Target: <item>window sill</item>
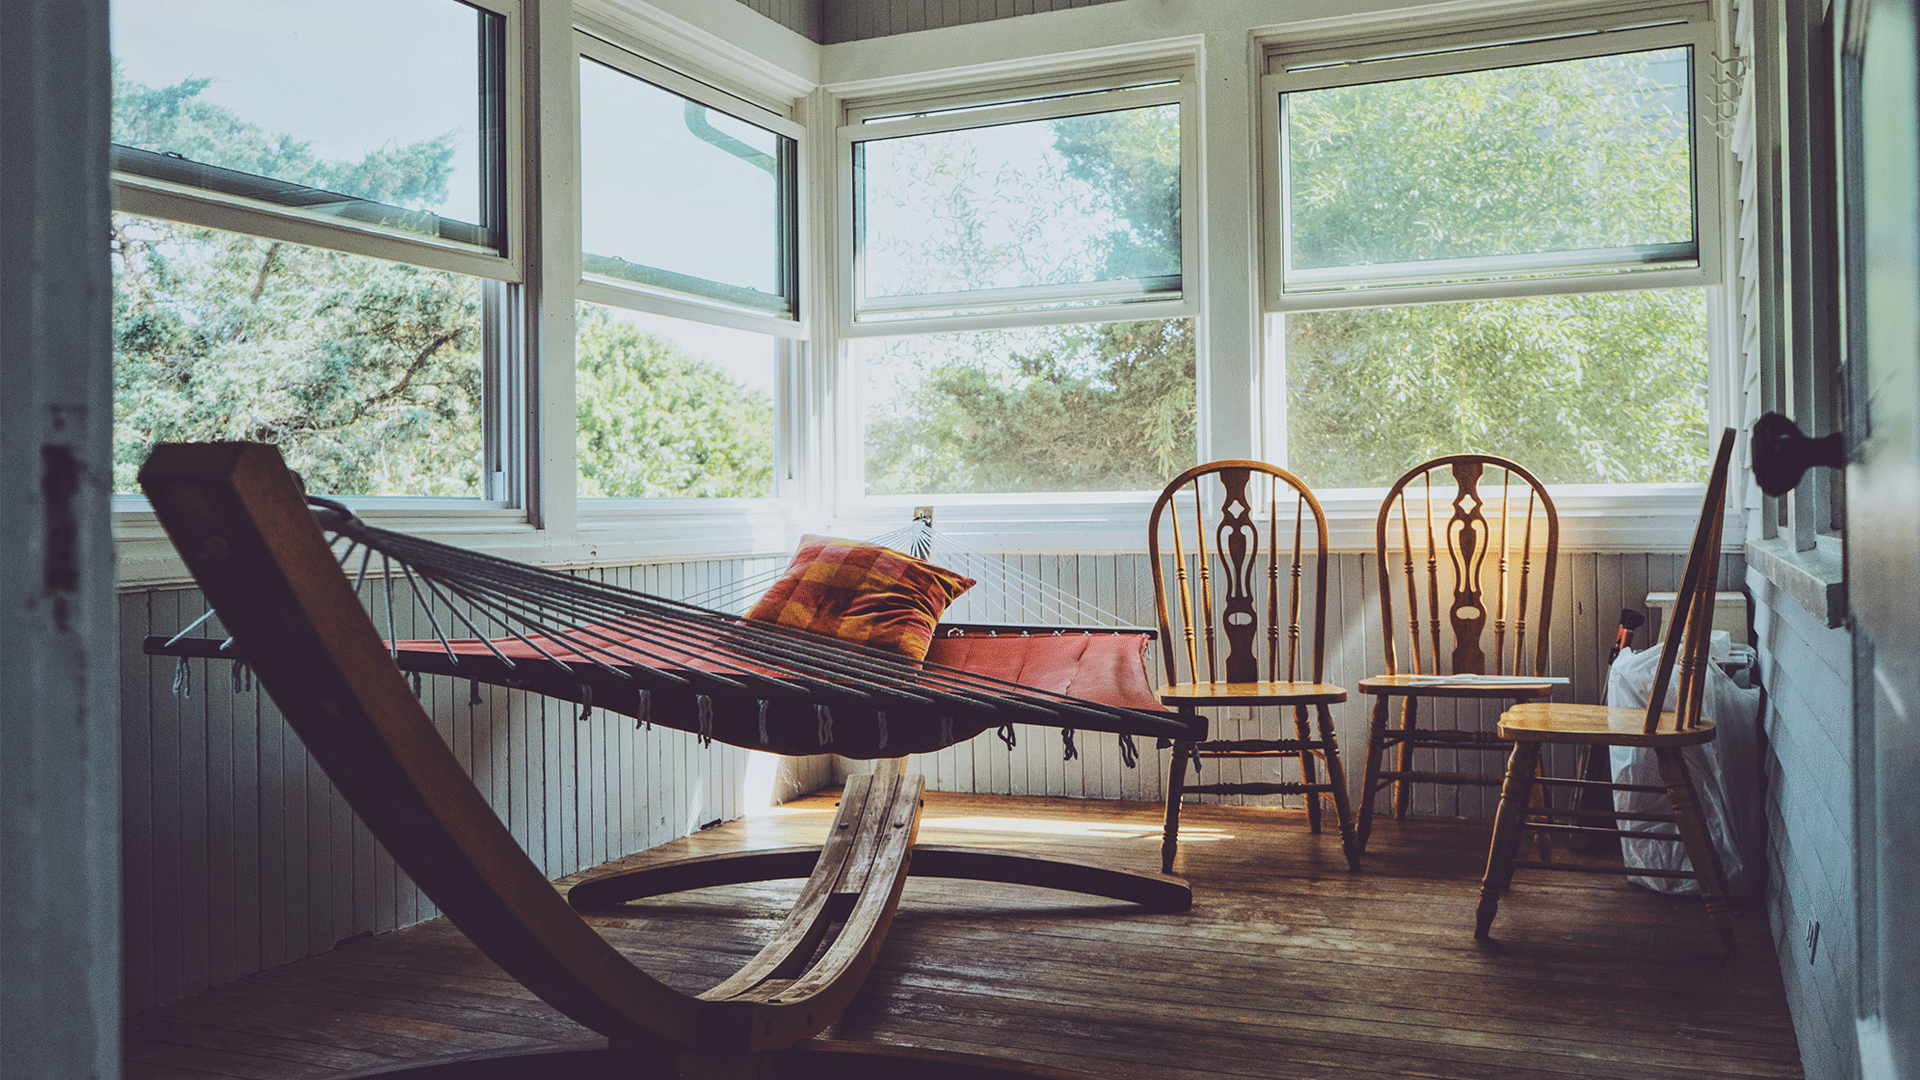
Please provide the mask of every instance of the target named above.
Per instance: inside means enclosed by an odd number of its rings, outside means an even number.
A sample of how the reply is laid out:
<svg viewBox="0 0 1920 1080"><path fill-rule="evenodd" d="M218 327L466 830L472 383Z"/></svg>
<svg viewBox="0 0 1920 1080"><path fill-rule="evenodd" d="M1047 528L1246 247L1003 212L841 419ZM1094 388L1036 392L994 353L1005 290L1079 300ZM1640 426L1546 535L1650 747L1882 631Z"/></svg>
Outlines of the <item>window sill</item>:
<svg viewBox="0 0 1920 1080"><path fill-rule="evenodd" d="M1747 541L1745 551L1749 568L1790 596L1829 629L1838 628L1846 623L1848 609L1843 557L1838 544L1824 544L1811 551L1797 552L1792 550L1788 540L1777 538Z"/></svg>
<svg viewBox="0 0 1920 1080"><path fill-rule="evenodd" d="M1155 497L1154 493L1080 493L1051 495L878 497L865 499L833 520L834 531L846 535L876 535L909 522L914 506L934 506L936 531L952 534L970 546L985 550L1090 554L1145 551L1147 521ZM1686 552L1698 517L1703 484L1651 484L1626 486L1572 485L1551 488L1561 523L1561 551L1601 553ZM1337 552L1374 552L1375 530L1383 489L1330 489L1316 493L1328 518L1330 548ZM1744 539L1736 522L1722 542L1733 547Z"/></svg>
<svg viewBox="0 0 1920 1080"><path fill-rule="evenodd" d="M634 503L598 506L583 501L579 528L565 533L534 528L521 510L479 506L452 508L411 506L355 507L357 513L376 526L536 566L561 570L656 562L735 557L789 552L795 534L795 508L787 503L724 499L724 505L701 505L697 500L675 500L655 507ZM143 499L127 499L114 513L117 588L124 591L192 585L192 578Z"/></svg>
<svg viewBox="0 0 1920 1080"><path fill-rule="evenodd" d="M368 520L380 526L543 567L560 569L735 557L787 555L802 530L856 537L880 535L908 524L917 505L936 507L935 528L972 548L999 552L1105 554L1144 552L1153 494L1105 492L985 497L931 496L867 499L826 523L810 518L795 502L744 500L582 501L577 528L564 533L533 528L522 511L485 506L358 508ZM1700 485L1676 484L1626 488L1572 487L1553 489L1562 522L1562 552L1677 552L1686 550L1698 511ZM127 500L115 514L118 584L122 590L183 586L192 580L143 500ZM1371 553L1381 491L1331 490L1318 494L1328 515L1330 545L1335 552Z"/></svg>

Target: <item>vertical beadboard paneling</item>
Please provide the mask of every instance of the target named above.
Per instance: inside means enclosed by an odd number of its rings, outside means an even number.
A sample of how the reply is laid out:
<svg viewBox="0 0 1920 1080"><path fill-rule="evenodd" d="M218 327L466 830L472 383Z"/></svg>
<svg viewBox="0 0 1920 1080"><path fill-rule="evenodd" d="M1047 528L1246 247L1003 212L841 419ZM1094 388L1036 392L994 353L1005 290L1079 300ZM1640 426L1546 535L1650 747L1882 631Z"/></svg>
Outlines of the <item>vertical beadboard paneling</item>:
<svg viewBox="0 0 1920 1080"><path fill-rule="evenodd" d="M151 747L150 664L142 652L142 640L153 624L150 609L155 595L141 592L120 595L120 681L122 717L143 717L150 722L124 723L121 740L122 945L122 996L129 1009L155 999L153 948L127 948L135 942L147 947L154 939L153 884L154 880Z"/></svg>
<svg viewBox="0 0 1920 1080"><path fill-rule="evenodd" d="M235 688L230 664L190 660L191 693L173 694L176 661L142 654L143 637L173 634L206 609L195 589L137 591L121 596L122 801L125 1003L132 1012L327 949L353 935L389 930L436 915L435 909L358 821L263 692ZM577 706L509 689L432 676L420 683L420 698L440 733L535 863L555 877L657 844L742 811L746 752L659 727L640 732L628 718L598 710L583 724ZM596 572L597 579L675 596L784 563L776 559L625 568ZM455 633L468 633L441 601L417 597L402 581L393 593L393 632L401 637L431 637L435 623ZM388 632L387 598L370 575L368 593L382 634ZM792 773L814 786L832 779L824 758ZM221 634L214 624L195 633Z"/></svg>
<svg viewBox="0 0 1920 1080"><path fill-rule="evenodd" d="M914 758L908 767L922 769L934 790L1156 800L1164 793L1167 753L1144 741L1138 769L1124 770L1112 738L1080 736L1081 761L1062 763L1057 731L1022 725L1012 752L988 734L959 749ZM1644 611L1647 592L1673 589L1685 562L1680 554L1574 553L1559 556L1549 646L1549 672L1571 679L1560 700L1600 702L1605 689L1605 658L1622 606ZM1330 558L1325 679L1350 688L1382 667L1384 654L1377 563L1373 554L1341 553ZM1071 585L1130 623L1146 626L1156 623L1150 564L1144 555L1089 556L1053 565L1020 554L1005 559L1062 586ZM1410 813L1490 819L1497 797L1496 788L1417 785ZM1357 790L1362 773L1372 700L1351 690L1349 699L1332 709L1350 788ZM1422 700L1423 724L1492 731L1501 706ZM1498 751L1420 750L1416 759L1418 768L1498 773L1502 764ZM999 575L987 570L968 609L956 605L955 619L981 619L998 604ZM1257 721L1268 736L1293 727L1292 715L1263 709ZM1722 573L1722 587L1737 587L1744 566L1738 555L1728 555ZM1150 684L1162 682L1158 648L1177 642L1154 644L1147 657ZM1574 755L1555 751L1549 760L1558 775L1570 774ZM1403 663L1411 648L1405 623L1392 628ZM1254 804L1298 805L1297 798L1233 798ZM1311 610L1302 610L1302 643L1312 640ZM1451 631L1443 626L1440 649L1443 656L1452 648ZM1208 770L1236 768L1241 762L1207 763ZM1635 639L1644 649L1653 639L1644 628ZM1390 796L1382 793L1375 809L1390 810ZM1422 625L1423 654L1433 648Z"/></svg>
<svg viewBox="0 0 1920 1080"><path fill-rule="evenodd" d="M431 917L434 909L353 816L262 693L234 690L227 664L194 660L191 697L173 696L174 662L140 654L142 636L172 633L204 609L197 591L161 589L122 597L124 894L128 1008L139 1009L330 947L342 939ZM743 812L747 752L663 728L639 731L630 720L598 710L583 724L577 706L495 686L472 687L466 680L431 678L422 682L421 700L455 753L542 870L554 877L653 845ZM1138 768L1124 768L1113 736L1082 732L1077 761L1065 762L1057 730L1021 725L1012 751L992 734L912 761L940 790L1157 800L1164 789L1167 752L1142 739ZM1564 555L1550 650L1556 670L1573 677L1572 700L1600 700L1604 655L1621 606L1642 607L1646 592L1674 588L1683 558L1675 554ZM1330 559L1325 679L1349 688L1379 667L1383 650L1374 556L1339 554ZM1008 555L1004 563L1089 599L1135 625L1155 624L1150 567L1141 553L1081 556ZM782 564L774 557L596 570L597 579L675 598ZM1370 702L1356 693L1333 711L1351 786L1359 784ZM1491 792L1458 797L1428 793L1416 805L1417 812L1489 816ZM1009 586L990 568L955 617L979 618L1000 605ZM394 595L395 632L429 637L433 620L403 585ZM798 763L789 774L824 783L833 772L826 758ZM1267 709L1257 720L1269 734L1292 726L1292 718ZM1738 556L1728 556L1722 584L1738 587L1745 571ZM1157 644L1147 656L1149 683L1162 681ZM1819 690L1777 706L1807 712ZM1454 721L1491 726L1496 709ZM1809 737L1774 718L1786 742ZM1311 610L1302 612L1302 638L1312 637ZM441 626L455 627L450 610L434 609ZM384 597L375 606L385 632Z"/></svg>

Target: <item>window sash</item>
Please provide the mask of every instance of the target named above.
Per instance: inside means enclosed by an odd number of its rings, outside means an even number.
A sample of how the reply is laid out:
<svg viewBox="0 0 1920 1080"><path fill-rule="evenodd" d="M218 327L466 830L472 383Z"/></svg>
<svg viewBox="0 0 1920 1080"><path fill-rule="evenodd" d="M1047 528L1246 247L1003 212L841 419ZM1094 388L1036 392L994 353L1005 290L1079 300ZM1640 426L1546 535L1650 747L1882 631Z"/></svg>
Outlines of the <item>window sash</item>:
<svg viewBox="0 0 1920 1080"><path fill-rule="evenodd" d="M1466 33L1360 43L1315 51L1270 51L1268 73L1261 84L1263 199L1266 203L1264 305L1269 313L1620 289L1718 285L1721 274L1720 153L1701 114L1712 79L1713 26L1703 5L1633 16L1631 27L1614 30L1627 16L1595 17L1532 28L1520 42L1495 27ZM1282 130L1285 94L1585 59L1690 46L1693 236L1692 242L1324 268L1295 268L1290 265L1288 171Z"/></svg>
<svg viewBox="0 0 1920 1080"><path fill-rule="evenodd" d="M586 269L585 222L581 221L579 298L592 302L705 321L789 337L804 332L800 291L800 180L805 162L805 128L784 116L644 58L593 35L576 30L576 102L579 98L579 62L592 61L650 86L773 134L778 140L776 227L777 295L663 268L625 261L630 273L619 275ZM580 114L573 125L577 148L586 137Z"/></svg>
<svg viewBox="0 0 1920 1080"><path fill-rule="evenodd" d="M256 174L119 144L110 147L110 167L117 194L152 195L136 208L117 198L116 205L130 212L359 254L396 259L395 248L384 240L414 241L422 265L504 280L519 280L517 261L508 259L508 243L517 215L515 184L510 181L512 153L518 142L509 119L520 114L518 60L520 29L512 7L499 6L499 0L457 0L479 16L474 55L478 64L476 130L479 139L478 222L469 222L322 189L271 176ZM251 226L235 226L236 212L259 210ZM461 254L497 259L488 272L480 272L489 263L458 259ZM356 233L368 237L370 249L353 246ZM449 253L464 266L435 261ZM302 228L302 222L334 228Z"/></svg>
<svg viewBox="0 0 1920 1080"><path fill-rule="evenodd" d="M846 104L837 149L839 336L850 337L1188 316L1196 313L1186 282L1198 260L1196 236L1197 116L1193 75L1185 70L1153 68L1095 77L1075 77ZM865 297L866 265L854 163L857 148L864 143L1162 106L1177 105L1180 125L1179 189L1180 273L1046 285L943 291L880 297Z"/></svg>

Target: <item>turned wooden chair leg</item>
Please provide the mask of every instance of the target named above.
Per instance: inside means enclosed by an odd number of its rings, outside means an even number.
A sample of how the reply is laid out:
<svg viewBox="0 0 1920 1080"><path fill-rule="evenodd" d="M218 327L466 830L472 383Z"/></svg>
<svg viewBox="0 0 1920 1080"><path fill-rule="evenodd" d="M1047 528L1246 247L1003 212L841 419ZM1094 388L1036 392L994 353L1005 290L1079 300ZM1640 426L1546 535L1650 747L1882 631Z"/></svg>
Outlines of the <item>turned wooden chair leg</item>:
<svg viewBox="0 0 1920 1080"><path fill-rule="evenodd" d="M1537 761L1533 775L1534 781L1529 799L1529 808L1537 819L1549 822L1553 821L1549 786L1538 781L1544 773L1544 759ZM1542 863L1552 862L1552 835L1544 830L1534 830L1531 836L1537 858ZM1578 824L1579 820L1576 815L1572 822Z"/></svg>
<svg viewBox="0 0 1920 1080"><path fill-rule="evenodd" d="M1694 787L1679 748L1655 748L1656 758L1684 847L1698 880L1707 914L1728 955L1737 955L1740 951L1734 935L1726 879L1700 811Z"/></svg>
<svg viewBox="0 0 1920 1080"><path fill-rule="evenodd" d="M1177 840L1180 806L1188 759L1192 751L1192 742L1176 741L1173 746L1166 801L1163 843L1161 856L1163 873L1171 874L1177 848Z"/></svg>
<svg viewBox="0 0 1920 1080"><path fill-rule="evenodd" d="M1325 745L1325 758L1328 776L1344 853L1351 872L1359 872L1361 844L1355 828L1354 819L1349 800L1343 766L1339 756L1330 708L1323 704L1318 707L1318 726L1320 739Z"/></svg>
<svg viewBox="0 0 1920 1080"><path fill-rule="evenodd" d="M1315 752L1310 745L1314 740L1308 720L1306 705L1294 706L1294 721L1297 738L1302 745L1299 758L1303 784L1307 787L1306 796L1306 810L1311 834L1318 834L1321 830L1321 800L1319 791L1312 790L1318 785L1318 772L1315 762ZM1326 744L1331 749L1331 742Z"/></svg>
<svg viewBox="0 0 1920 1080"><path fill-rule="evenodd" d="M1384 742L1389 706L1389 696L1382 694L1375 697L1367 745L1356 832L1358 847L1363 852L1370 836L1376 795L1380 785L1381 760L1385 749Z"/></svg>
<svg viewBox="0 0 1920 1080"><path fill-rule="evenodd" d="M1513 861L1538 758L1537 744L1522 741L1515 743L1504 778L1489 850L1489 855L1476 914L1475 938L1487 938L1498 907L1499 896L1509 885L1513 871Z"/></svg>
<svg viewBox="0 0 1920 1080"><path fill-rule="evenodd" d="M1415 748L1411 735L1416 727L1418 713L1417 696L1407 696L1403 700L1400 730L1404 733L1399 746L1398 771L1404 775L1414 769ZM1404 820L1409 811L1412 786L1409 780L1402 778L1394 782L1394 815L1396 820Z"/></svg>

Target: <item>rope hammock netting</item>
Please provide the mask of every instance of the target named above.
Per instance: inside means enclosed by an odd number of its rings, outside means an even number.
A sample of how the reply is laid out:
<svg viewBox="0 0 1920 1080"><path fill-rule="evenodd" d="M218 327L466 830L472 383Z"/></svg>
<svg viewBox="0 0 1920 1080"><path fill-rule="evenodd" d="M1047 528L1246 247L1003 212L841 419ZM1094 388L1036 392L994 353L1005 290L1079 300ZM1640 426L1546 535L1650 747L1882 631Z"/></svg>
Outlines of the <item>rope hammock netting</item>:
<svg viewBox="0 0 1920 1080"><path fill-rule="evenodd" d="M390 655L402 670L524 689L582 705L581 720L598 708L744 747L794 755L830 752L860 759L936 751L996 727L1011 747L1015 722L1060 728L1067 757L1075 756L1075 731L1115 733L1127 766L1138 758L1134 736L1191 739L1190 724L1161 707L1146 680L1143 657L1150 633L1116 626L1118 618L998 559L945 542L969 567L997 577L1000 596L1015 596L1023 626L941 625L925 661L719 610L741 608L781 571L728 583L694 597L714 607L663 598L573 574L539 568L369 525L339 502L307 498L339 564L385 634ZM170 639L148 639L149 653L244 660L229 641L188 637L212 612ZM875 541L922 554L931 550L931 522L921 521ZM402 592L425 614L432 637L403 639L395 603ZM1066 628L1041 623L1064 617L1107 624Z"/></svg>

